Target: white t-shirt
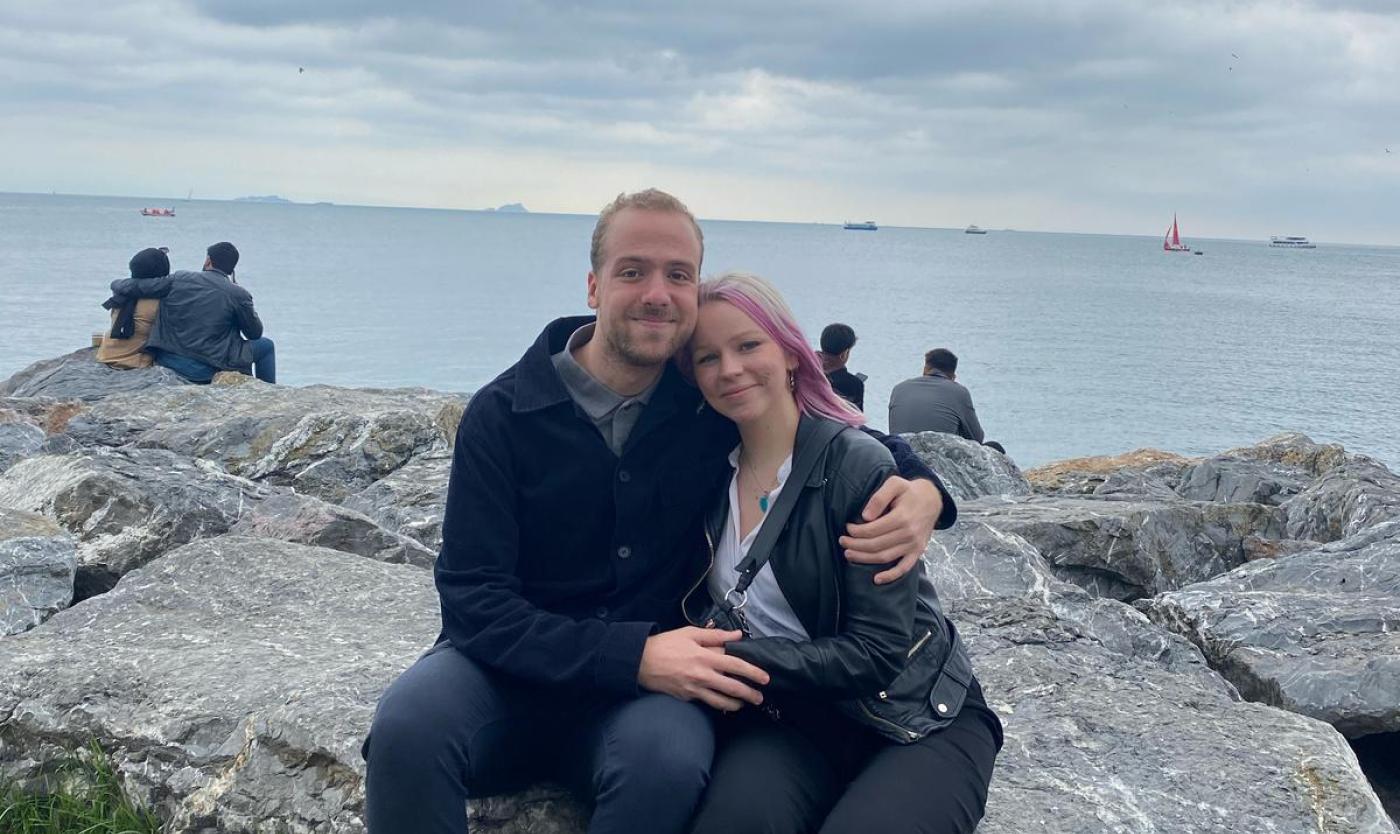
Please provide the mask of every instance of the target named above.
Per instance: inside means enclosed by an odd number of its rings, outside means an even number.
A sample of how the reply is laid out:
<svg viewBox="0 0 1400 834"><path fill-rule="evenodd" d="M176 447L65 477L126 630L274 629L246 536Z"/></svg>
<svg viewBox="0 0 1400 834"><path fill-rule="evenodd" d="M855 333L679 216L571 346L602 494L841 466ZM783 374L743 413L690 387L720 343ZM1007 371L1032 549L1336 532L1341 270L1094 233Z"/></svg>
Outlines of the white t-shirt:
<svg viewBox="0 0 1400 834"><path fill-rule="evenodd" d="M811 639L782 592L769 561L760 569L748 589L744 614L754 637L782 637L803 641ZM770 519L766 516L741 541L739 537L740 518L738 474L739 445L730 453L729 462L735 470L729 485L729 510L727 522L716 548L715 563L708 577L708 589L714 599L720 600L738 581L737 565L744 559L759 532ZM769 493L769 508L774 505L791 471L793 461L791 453L777 472L778 485Z"/></svg>

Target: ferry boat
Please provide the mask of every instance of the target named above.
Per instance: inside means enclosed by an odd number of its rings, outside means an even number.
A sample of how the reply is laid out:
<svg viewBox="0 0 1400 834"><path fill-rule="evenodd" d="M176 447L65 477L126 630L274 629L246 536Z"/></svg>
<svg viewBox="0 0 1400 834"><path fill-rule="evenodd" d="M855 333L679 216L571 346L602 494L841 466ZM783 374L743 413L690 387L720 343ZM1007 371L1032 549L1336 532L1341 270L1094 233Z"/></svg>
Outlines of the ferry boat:
<svg viewBox="0 0 1400 834"><path fill-rule="evenodd" d="M157 208L144 208L140 211L143 216L154 217L175 217L175 212L173 208Z"/></svg>
<svg viewBox="0 0 1400 834"><path fill-rule="evenodd" d="M847 230L867 230L871 231L878 230L876 222L872 220L868 220L861 222L849 221L845 222L843 228Z"/></svg>
<svg viewBox="0 0 1400 834"><path fill-rule="evenodd" d="M965 234L984 235L988 233L987 231L975 225L970 225L965 230Z"/></svg>
<svg viewBox="0 0 1400 834"><path fill-rule="evenodd" d="M1298 236L1271 236L1269 246L1281 248L1304 249L1315 249L1316 245L1308 240L1306 237Z"/></svg>

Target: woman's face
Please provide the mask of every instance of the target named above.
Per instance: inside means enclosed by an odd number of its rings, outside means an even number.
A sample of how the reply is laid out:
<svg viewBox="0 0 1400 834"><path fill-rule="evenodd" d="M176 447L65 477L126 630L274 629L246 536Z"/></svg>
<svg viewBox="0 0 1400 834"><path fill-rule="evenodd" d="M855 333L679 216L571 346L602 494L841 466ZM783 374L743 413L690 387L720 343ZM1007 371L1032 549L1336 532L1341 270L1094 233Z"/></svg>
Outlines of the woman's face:
<svg viewBox="0 0 1400 834"><path fill-rule="evenodd" d="M710 301L700 308L691 345L691 357L696 381L709 406L740 425L770 415L776 410L796 406L787 382L789 370L796 365L773 339L739 308L725 301Z"/></svg>

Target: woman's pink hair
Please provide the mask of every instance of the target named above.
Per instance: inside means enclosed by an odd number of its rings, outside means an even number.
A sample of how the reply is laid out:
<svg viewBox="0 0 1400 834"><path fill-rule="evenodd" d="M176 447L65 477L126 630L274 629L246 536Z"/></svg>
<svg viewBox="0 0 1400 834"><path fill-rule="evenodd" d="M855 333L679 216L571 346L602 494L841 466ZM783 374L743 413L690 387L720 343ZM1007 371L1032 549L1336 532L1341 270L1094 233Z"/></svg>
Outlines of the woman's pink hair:
<svg viewBox="0 0 1400 834"><path fill-rule="evenodd" d="M834 392L818 357L807 341L789 307L775 288L764 279L752 274L740 272L728 272L703 280L699 288L699 306L715 301L726 301L742 311L776 342L785 354L795 359L797 364L793 372L793 394L800 412L813 416L823 417L857 427L867 423L864 414ZM687 378L694 379L691 352L688 344L677 356L678 365Z"/></svg>

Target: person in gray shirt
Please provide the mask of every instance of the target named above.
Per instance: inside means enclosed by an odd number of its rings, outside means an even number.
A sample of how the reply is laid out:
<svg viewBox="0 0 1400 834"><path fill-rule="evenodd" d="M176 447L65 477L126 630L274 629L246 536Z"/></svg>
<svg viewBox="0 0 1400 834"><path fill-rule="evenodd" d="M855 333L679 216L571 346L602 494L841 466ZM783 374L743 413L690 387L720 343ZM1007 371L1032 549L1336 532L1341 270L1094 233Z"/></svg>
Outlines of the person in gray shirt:
<svg viewBox="0 0 1400 834"><path fill-rule="evenodd" d="M272 340L263 336L263 325L254 308L252 294L235 282L234 271L240 255L232 243L222 242L210 245L202 272L179 271L165 278L138 283L127 278L112 283L112 292L118 296L161 298L160 311L145 346L157 363L173 370L195 383L207 383L220 370L231 370L254 375L264 382L275 383L275 347Z"/></svg>
<svg viewBox="0 0 1400 834"><path fill-rule="evenodd" d="M892 391L889 402L889 432L893 434L933 431L955 434L978 443L983 443L984 435L968 390L956 380L957 356L947 349L937 348L926 353L923 375L900 383Z"/></svg>

